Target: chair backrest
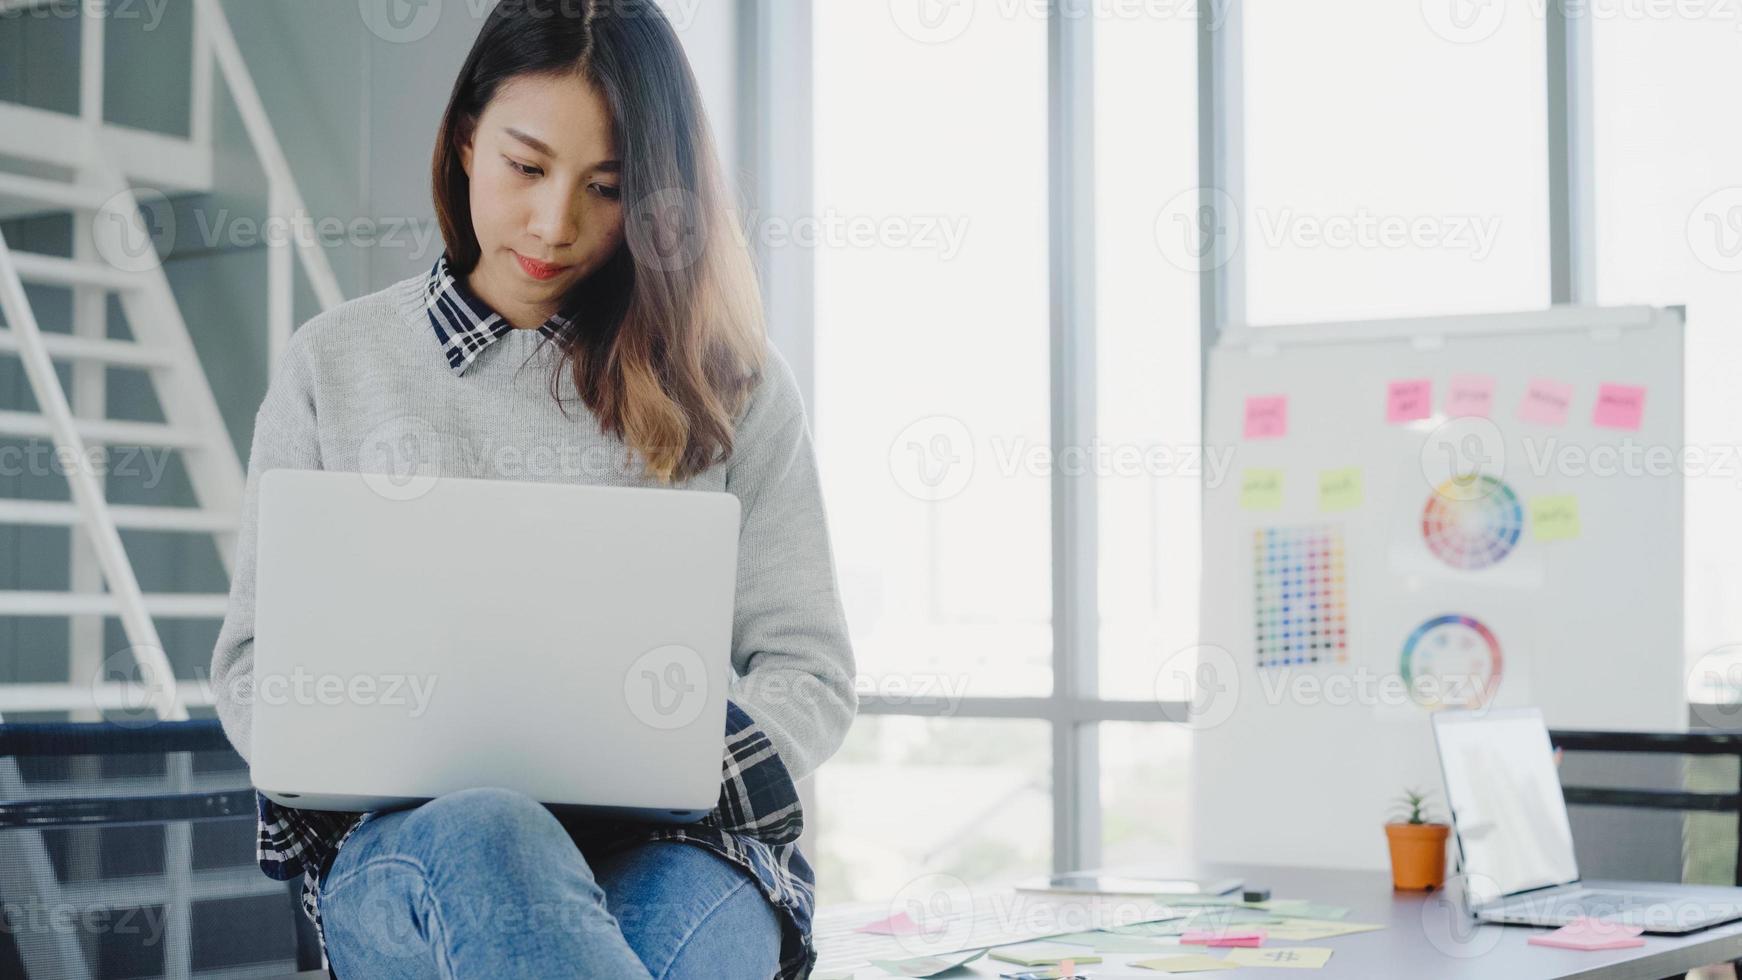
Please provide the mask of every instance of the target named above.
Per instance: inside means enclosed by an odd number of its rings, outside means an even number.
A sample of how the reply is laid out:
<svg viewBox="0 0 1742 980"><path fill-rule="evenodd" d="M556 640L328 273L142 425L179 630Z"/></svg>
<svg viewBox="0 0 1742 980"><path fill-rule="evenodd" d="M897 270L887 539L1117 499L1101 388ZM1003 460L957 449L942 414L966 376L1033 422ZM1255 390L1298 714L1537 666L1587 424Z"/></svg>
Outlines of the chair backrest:
<svg viewBox="0 0 1742 980"><path fill-rule="evenodd" d="M0 902L9 921L0 933L0 976L45 980L100 980L107 977L233 975L240 969L288 974L321 967L312 929L299 911L298 884L266 878L257 865L255 796L246 764L229 744L216 718L183 722L0 724Z"/></svg>
<svg viewBox="0 0 1742 980"><path fill-rule="evenodd" d="M1563 792L1568 802L1582 877L1685 881L1742 886L1742 733L1724 731L1654 732L1553 730L1550 740L1566 753L1562 767Z"/></svg>

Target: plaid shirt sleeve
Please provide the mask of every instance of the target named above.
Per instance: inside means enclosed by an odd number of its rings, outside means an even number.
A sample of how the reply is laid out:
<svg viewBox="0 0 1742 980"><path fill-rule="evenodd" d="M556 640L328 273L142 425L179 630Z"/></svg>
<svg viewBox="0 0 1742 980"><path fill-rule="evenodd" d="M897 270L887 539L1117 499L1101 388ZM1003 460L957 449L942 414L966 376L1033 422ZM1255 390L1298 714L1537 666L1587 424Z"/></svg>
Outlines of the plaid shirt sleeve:
<svg viewBox="0 0 1742 980"><path fill-rule="evenodd" d="M798 841L803 829L802 810L794 781L765 733L741 707L728 701L721 791L716 809L701 821L726 833L746 835L770 844L785 844Z"/></svg>
<svg viewBox="0 0 1742 980"><path fill-rule="evenodd" d="M271 879L287 881L323 867L337 850L337 845L361 818L362 814L299 809L281 805L257 791L258 830L257 855L261 869Z"/></svg>

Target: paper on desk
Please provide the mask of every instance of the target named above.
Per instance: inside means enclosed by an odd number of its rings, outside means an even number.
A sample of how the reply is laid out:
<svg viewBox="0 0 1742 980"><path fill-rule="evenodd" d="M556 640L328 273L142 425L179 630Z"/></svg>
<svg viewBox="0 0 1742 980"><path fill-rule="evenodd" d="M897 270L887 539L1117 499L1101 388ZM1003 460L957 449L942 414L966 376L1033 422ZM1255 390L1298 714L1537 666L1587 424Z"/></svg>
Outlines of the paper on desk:
<svg viewBox="0 0 1742 980"><path fill-rule="evenodd" d="M1237 969L1236 965L1215 957L1199 955L1169 957L1133 962L1134 966L1172 974L1177 974Z"/></svg>
<svg viewBox="0 0 1742 980"><path fill-rule="evenodd" d="M1638 938L1643 932L1641 928L1583 916L1551 933L1529 937L1528 943L1535 945L1580 950L1601 950L1637 947L1645 945L1644 939Z"/></svg>
<svg viewBox="0 0 1742 980"><path fill-rule="evenodd" d="M996 948L990 951L991 958L1024 966L1042 966L1058 964L1068 960L1078 964L1101 962L1102 958L1094 954L1090 947L1049 942L1022 943Z"/></svg>
<svg viewBox="0 0 1742 980"><path fill-rule="evenodd" d="M1189 925L1189 921L1182 918L1171 920L1135 923L1122 926L1113 927L1107 931L1124 935L1152 937L1176 937L1184 933Z"/></svg>
<svg viewBox="0 0 1742 980"><path fill-rule="evenodd" d="M1260 903L1266 910L1287 916L1314 919L1344 919L1350 912L1349 908L1314 903L1303 899L1279 899Z"/></svg>
<svg viewBox="0 0 1742 980"><path fill-rule="evenodd" d="M872 960L871 965L893 975L902 977L927 978L964 965L977 959L986 953L985 949L943 955L922 956L901 960Z"/></svg>
<svg viewBox="0 0 1742 980"><path fill-rule="evenodd" d="M1186 931L1180 938L1181 944L1217 947L1231 947L1235 946L1252 947L1260 946L1266 937L1266 931L1261 929L1237 930L1194 930Z"/></svg>
<svg viewBox="0 0 1742 980"><path fill-rule="evenodd" d="M882 919L858 927L856 931L863 933L882 935L907 935L919 931L920 927L904 910Z"/></svg>
<svg viewBox="0 0 1742 980"><path fill-rule="evenodd" d="M1064 965L1029 968L1019 968L1013 972L1000 972L999 977L1009 980L1088 980L1082 975L1077 973L1073 963L1067 972Z"/></svg>
<svg viewBox="0 0 1742 980"><path fill-rule="evenodd" d="M1332 956L1333 949L1321 947L1281 947L1265 949L1234 949L1228 954L1227 962L1240 966L1305 969L1316 969L1324 967Z"/></svg>
<svg viewBox="0 0 1742 980"><path fill-rule="evenodd" d="M1285 921L1281 913L1274 914L1261 910L1241 908L1208 908L1198 910L1191 919L1191 923L1194 928L1224 928L1234 925L1266 925Z"/></svg>
<svg viewBox="0 0 1742 980"><path fill-rule="evenodd" d="M1266 928L1270 940L1297 942L1312 941L1365 932L1381 930L1384 925L1305 919L1290 919Z"/></svg>
<svg viewBox="0 0 1742 980"><path fill-rule="evenodd" d="M1047 941L1082 945L1101 953L1148 953L1177 947L1177 943L1167 938L1108 931L1087 931L1048 937Z"/></svg>
<svg viewBox="0 0 1742 980"><path fill-rule="evenodd" d="M1189 907L1201 907L1205 906L1224 907L1263 908L1263 903L1251 903L1229 896L1172 895L1160 897L1168 906Z"/></svg>

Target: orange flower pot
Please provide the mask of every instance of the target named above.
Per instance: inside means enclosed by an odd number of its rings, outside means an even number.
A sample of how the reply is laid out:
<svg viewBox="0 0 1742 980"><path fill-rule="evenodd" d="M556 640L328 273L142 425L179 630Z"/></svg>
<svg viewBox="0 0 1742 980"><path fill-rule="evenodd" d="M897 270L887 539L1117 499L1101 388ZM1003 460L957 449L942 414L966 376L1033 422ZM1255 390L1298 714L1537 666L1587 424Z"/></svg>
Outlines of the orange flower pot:
<svg viewBox="0 0 1742 980"><path fill-rule="evenodd" d="M1428 823L1422 824L1390 823L1385 826L1390 849L1390 856L1395 890L1430 891L1444 885L1446 862L1446 844L1451 828L1446 824Z"/></svg>

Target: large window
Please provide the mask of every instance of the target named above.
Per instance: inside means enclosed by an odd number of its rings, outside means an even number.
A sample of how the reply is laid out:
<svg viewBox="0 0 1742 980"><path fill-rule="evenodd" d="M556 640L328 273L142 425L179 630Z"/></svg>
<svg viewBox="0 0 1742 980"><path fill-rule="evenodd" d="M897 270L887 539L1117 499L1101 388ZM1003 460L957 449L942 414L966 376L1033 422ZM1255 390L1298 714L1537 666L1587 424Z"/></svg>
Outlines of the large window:
<svg viewBox="0 0 1742 980"><path fill-rule="evenodd" d="M842 237L816 248L815 430L842 584L867 708L908 703L913 698L1044 696L1052 686L1051 567L1048 470L1031 459L1048 441L1047 25L1044 17L980 18L966 31L893 16L887 4L819 3L815 13L815 217L819 229L842 228ZM974 881L1003 881L1050 866L1048 734L1043 723L863 717L842 754L819 776L819 872L825 900L886 896L924 870L945 870ZM938 805L941 799L972 800L985 811Z"/></svg>
<svg viewBox="0 0 1742 980"><path fill-rule="evenodd" d="M824 901L885 900L924 874L940 873L974 883L998 882L1045 873L1049 866L1050 783L1046 725L1031 721L941 720L891 716L861 717L841 751L829 761L819 780L822 797L816 868Z"/></svg>
<svg viewBox="0 0 1742 980"><path fill-rule="evenodd" d="M1603 17L1593 24L1595 121L1594 135L1596 299L1606 304L1686 305L1686 442L1711 460L1723 459L1742 443L1742 395L1733 378L1742 359L1742 161L1742 131L1726 122L1735 116L1734 93L1742 88L1742 31L1714 5L1702 16ZM1687 646L1690 662L1742 638L1742 608L1734 600L1742 583L1742 564L1733 545L1742 533L1742 474L1733 463L1686 474L1687 525L1698 532L1687 536ZM1702 693L1737 704L1738 691Z"/></svg>
<svg viewBox="0 0 1742 980"><path fill-rule="evenodd" d="M1742 311L1742 138L1721 124L1742 76L1742 33L1700 19L1614 16L1572 26L1547 8L1354 0L1332 5L1267 0L1186 6L1054 2L1042 5L813 3L807 70L814 83L814 320L800 327L814 343L814 420L840 571L860 668L863 717L817 782L822 899L883 898L926 871L991 885L1067 864L1162 864L1192 853L1187 803L1193 739L1171 680L1198 639L1202 372L1207 346L1225 326L1542 308L1555 296L1581 301L1689 304L1689 442L1742 446L1742 400L1721 372L1742 357L1729 325ZM1742 532L1742 477L1689 481L1691 646L1699 652L1742 636L1742 615L1729 608L1742 565L1720 546ZM1065 451L1093 470L1085 485L1060 474ZM1551 77L1564 48L1575 70Z"/></svg>
<svg viewBox="0 0 1742 980"><path fill-rule="evenodd" d="M1101 697L1120 700L1178 699L1186 692L1167 689L1175 672L1162 670L1171 657L1198 644L1201 360L1198 273L1162 236L1177 233L1169 219L1182 197L1194 197L1197 177L1196 21L1188 17L1147 16L1098 20L1094 29L1096 422L1103 453L1098 474L1097 580L1099 596L1098 680ZM1182 726L1110 722L1099 726L1103 860L1125 864L1182 855L1190 848L1186 812L1190 734Z"/></svg>
<svg viewBox="0 0 1742 980"><path fill-rule="evenodd" d="M1401 3L1396 0L1340 0L1336 3L1251 0L1244 4L1245 182L1241 247L1247 260L1249 322L1259 324L1541 308L1549 299L1545 22L1512 4Z"/></svg>
<svg viewBox="0 0 1742 980"><path fill-rule="evenodd" d="M815 219L824 239L816 250L815 427L840 569L862 675L883 694L948 684L974 696L1045 694L1051 685L1050 579L1048 474L1030 458L1048 437L1047 41L1045 19L978 17L971 29L948 39L928 32L923 21L901 22L882 3L815 4Z"/></svg>

